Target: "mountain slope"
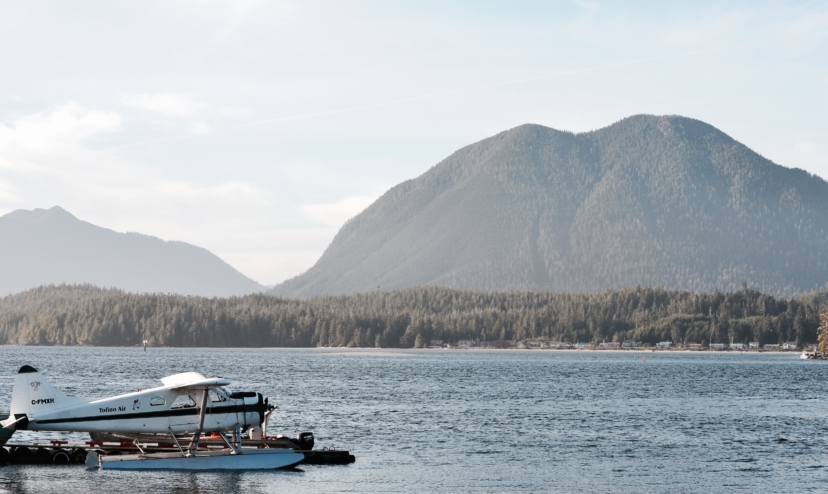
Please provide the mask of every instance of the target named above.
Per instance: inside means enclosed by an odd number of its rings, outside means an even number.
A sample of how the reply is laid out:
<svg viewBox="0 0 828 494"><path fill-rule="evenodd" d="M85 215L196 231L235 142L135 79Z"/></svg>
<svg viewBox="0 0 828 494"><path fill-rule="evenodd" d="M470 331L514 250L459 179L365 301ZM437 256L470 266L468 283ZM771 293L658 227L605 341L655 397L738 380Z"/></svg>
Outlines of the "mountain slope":
<svg viewBox="0 0 828 494"><path fill-rule="evenodd" d="M425 285L477 290L546 289L569 291L596 291L642 284L694 290L733 289L746 282L752 287L780 296L823 288L828 284L828 183L803 171L777 166L708 124L684 117L638 115L593 132L574 134L535 125L522 125L459 150L421 176L395 186L364 211L344 225L317 263L308 271L274 288L275 294L303 297Z"/></svg>
<svg viewBox="0 0 828 494"><path fill-rule="evenodd" d="M205 249L181 242L165 241L154 237L133 233L122 234L80 220L59 207L49 209L19 210L0 217L0 294L13 293L41 285L67 283L88 283L100 286L114 287L133 292L158 292L208 296L222 296L239 295L263 291L264 287L246 277L216 256Z"/></svg>

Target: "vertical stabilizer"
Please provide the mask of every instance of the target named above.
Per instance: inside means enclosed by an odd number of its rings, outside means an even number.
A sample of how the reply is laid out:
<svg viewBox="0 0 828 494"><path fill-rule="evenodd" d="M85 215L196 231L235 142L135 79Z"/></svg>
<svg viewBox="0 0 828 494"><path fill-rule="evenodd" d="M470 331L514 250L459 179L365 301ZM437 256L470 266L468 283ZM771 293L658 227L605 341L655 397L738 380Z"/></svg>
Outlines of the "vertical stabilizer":
<svg viewBox="0 0 828 494"><path fill-rule="evenodd" d="M9 418L8 422L13 420L17 422L11 426L17 429L25 429L29 419L34 415L44 412L49 412L65 406L70 399L52 387L38 371L29 365L24 365L17 373L12 395Z"/></svg>

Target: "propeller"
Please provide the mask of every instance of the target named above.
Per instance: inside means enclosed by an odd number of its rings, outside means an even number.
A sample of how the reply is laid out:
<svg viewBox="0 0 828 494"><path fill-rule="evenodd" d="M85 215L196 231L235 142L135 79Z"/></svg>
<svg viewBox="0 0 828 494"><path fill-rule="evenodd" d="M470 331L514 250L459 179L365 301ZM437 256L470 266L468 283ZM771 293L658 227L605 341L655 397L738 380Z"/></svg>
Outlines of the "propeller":
<svg viewBox="0 0 828 494"><path fill-rule="evenodd" d="M262 425L263 436L267 434L268 421L271 414L278 406L269 404L268 401L269 401L267 397L265 397L263 402L265 405L267 410L264 414L264 419Z"/></svg>

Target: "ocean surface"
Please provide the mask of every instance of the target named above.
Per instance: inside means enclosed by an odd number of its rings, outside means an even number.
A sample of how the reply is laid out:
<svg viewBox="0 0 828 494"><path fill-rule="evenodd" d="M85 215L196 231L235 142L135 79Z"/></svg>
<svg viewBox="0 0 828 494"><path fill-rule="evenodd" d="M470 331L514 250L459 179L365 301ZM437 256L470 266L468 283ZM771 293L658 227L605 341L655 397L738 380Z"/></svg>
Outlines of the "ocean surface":
<svg viewBox="0 0 828 494"><path fill-rule="evenodd" d="M233 380L232 390L259 390L280 406L270 423L270 435L314 431L317 449L328 445L349 450L358 460L348 466L303 466L297 471L192 474L183 472L102 472L79 466L0 466L0 492L309 492L826 492L828 481L828 362L800 360L797 354L681 353L659 352L371 350L315 349L227 349L109 348L0 346L0 411L7 411L15 373L24 363L36 367L54 385L69 395L104 396L157 386L159 377L190 370ZM80 439L76 434L18 432L12 440L60 437Z"/></svg>

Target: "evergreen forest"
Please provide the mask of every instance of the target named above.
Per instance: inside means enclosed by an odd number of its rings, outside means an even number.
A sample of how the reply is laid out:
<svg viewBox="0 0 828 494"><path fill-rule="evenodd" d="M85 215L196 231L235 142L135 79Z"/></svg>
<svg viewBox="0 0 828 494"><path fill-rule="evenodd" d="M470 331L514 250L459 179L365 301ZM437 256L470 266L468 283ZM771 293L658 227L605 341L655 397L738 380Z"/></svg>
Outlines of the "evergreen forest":
<svg viewBox="0 0 828 494"><path fill-rule="evenodd" d="M710 344L757 341L763 344L795 341L800 345L816 343L821 313L828 308L828 292L822 291L781 299L746 287L730 292L698 293L658 288L638 287L594 293L564 293L548 291L475 292L431 287L295 300L264 294L220 298L159 294L138 294L86 285L61 285L36 288L0 299L0 344L130 346L149 340L150 345L184 347L384 347L407 348L427 345L432 338L450 342L467 339L494 341L540 339L570 343L635 340L648 344L664 341Z"/></svg>

